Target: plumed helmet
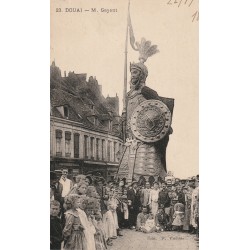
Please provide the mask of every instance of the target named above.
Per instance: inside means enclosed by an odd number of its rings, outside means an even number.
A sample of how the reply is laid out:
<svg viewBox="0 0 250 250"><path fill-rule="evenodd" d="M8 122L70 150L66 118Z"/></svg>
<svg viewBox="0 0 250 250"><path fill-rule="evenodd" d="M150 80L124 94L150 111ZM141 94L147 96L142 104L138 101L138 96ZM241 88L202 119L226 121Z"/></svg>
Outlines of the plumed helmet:
<svg viewBox="0 0 250 250"><path fill-rule="evenodd" d="M141 62L137 62L139 63L130 63L130 72L132 69L136 69L140 71L140 72L143 74L145 81L148 75L148 71L147 67Z"/></svg>

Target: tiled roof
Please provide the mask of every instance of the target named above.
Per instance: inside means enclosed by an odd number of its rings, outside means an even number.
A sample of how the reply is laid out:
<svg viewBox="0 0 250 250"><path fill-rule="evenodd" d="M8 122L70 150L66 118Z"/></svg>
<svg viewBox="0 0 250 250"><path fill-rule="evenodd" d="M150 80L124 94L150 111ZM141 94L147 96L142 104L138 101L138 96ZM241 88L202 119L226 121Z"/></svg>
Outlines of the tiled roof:
<svg viewBox="0 0 250 250"><path fill-rule="evenodd" d="M66 119L81 123L88 128L99 131L104 131L108 132L108 128L106 122L104 126L105 121L109 120L113 120L113 129L109 132L116 134L117 136L121 136L119 124L118 120L114 117L109 114L110 106L107 101L104 97L100 92L96 91L96 87L91 89L91 84L85 84L79 83L81 87L76 87L78 83L76 82L71 82L66 78L56 78L56 85L53 81L55 80L51 77L51 89L50 93L51 105L51 115L60 118L64 118L60 111L59 112L59 107L63 106L67 106L69 111L69 117ZM94 124L93 116L94 116L100 121Z"/></svg>

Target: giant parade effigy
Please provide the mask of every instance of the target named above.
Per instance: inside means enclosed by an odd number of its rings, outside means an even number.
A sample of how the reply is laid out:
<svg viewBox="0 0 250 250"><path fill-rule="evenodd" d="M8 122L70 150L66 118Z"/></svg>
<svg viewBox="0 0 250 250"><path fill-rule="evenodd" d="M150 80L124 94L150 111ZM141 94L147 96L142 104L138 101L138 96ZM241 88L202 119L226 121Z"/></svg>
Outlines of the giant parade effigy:
<svg viewBox="0 0 250 250"><path fill-rule="evenodd" d="M136 43L140 55L139 58L139 62L130 64L130 71L131 75L130 86L130 90L126 96L126 114L124 121L126 124L126 132L125 130L126 140L117 175L117 178L126 178L127 182L130 183L134 180L138 181L143 176L144 180L148 181L150 177L157 181L160 176L163 180L167 174L166 161L166 150L169 140L169 136L173 131L171 126L174 104L174 99L159 96L156 91L146 86L146 79L148 75L148 70L144 63L146 62L147 58L158 52L156 45L151 45L151 42L142 38L140 43Z"/></svg>

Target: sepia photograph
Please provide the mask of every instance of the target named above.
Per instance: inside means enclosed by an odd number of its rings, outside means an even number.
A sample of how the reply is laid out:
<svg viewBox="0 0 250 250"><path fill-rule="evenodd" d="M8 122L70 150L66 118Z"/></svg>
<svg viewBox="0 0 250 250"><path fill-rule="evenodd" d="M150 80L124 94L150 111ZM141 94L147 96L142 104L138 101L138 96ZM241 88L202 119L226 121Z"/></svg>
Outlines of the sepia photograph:
<svg viewBox="0 0 250 250"><path fill-rule="evenodd" d="M199 250L199 53L199 5L198 0L57 0L50 0L50 249L71 250L149 250L153 249L186 250Z"/></svg>
<svg viewBox="0 0 250 250"><path fill-rule="evenodd" d="M29 250L103 250L195 250L249 249L249 216L240 216L240 204L248 208L249 172L250 159L249 154L250 128L249 109L250 105L249 82L250 37L247 32L250 20L248 1L152 0L47 0L43 1L21 0L1 2L1 99L1 187L2 193L1 220L2 236L1 249L8 250L22 249Z"/></svg>

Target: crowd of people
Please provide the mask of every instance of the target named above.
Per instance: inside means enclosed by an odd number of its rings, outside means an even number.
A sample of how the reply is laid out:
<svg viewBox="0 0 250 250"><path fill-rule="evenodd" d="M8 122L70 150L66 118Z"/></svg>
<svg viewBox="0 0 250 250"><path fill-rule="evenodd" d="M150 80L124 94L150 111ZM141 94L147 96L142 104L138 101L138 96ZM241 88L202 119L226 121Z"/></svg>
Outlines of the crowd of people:
<svg viewBox="0 0 250 250"><path fill-rule="evenodd" d="M174 184L169 182L161 181L152 183L144 181L139 183L135 181L128 185L125 179L116 181L107 181L102 176L78 175L73 180L67 179L68 169L63 169L60 177L54 172L50 172L50 249L79 250L104 250L111 246L116 238L123 236L121 230L126 229L136 230L143 233L147 233L169 231L173 231L171 230L193 233L199 236L199 177L198 175L189 180L182 181L176 178Z"/></svg>

